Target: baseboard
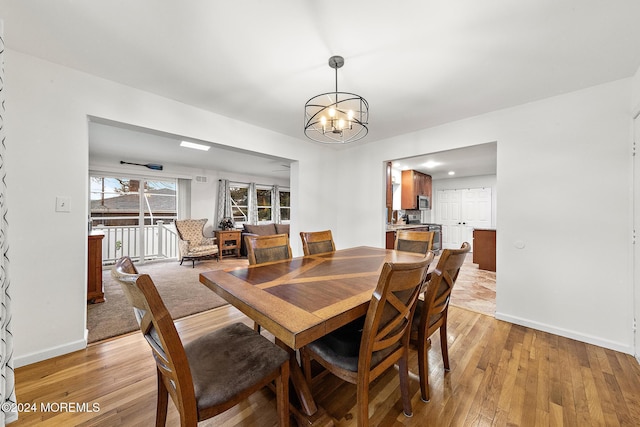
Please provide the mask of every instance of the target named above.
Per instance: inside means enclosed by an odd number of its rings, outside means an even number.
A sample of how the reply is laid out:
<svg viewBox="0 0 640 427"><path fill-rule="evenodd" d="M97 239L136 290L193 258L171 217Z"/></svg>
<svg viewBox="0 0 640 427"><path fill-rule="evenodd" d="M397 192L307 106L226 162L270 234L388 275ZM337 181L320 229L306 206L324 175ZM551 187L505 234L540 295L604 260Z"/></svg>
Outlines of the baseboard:
<svg viewBox="0 0 640 427"><path fill-rule="evenodd" d="M546 324L496 312L495 317L496 319L527 327L571 339L628 354L634 356L634 348L630 345L623 344L619 342L612 341L589 335L582 334L577 332L556 327Z"/></svg>
<svg viewBox="0 0 640 427"><path fill-rule="evenodd" d="M43 351L37 352L14 358L14 367L17 368L48 359L84 349L87 347L87 340L86 339L72 342L59 346L50 348Z"/></svg>

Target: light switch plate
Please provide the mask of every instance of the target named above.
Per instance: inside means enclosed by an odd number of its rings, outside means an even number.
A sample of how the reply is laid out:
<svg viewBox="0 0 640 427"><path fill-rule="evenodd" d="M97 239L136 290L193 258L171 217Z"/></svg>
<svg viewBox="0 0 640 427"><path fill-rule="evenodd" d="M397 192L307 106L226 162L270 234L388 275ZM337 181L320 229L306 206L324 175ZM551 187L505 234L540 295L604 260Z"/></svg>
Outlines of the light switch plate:
<svg viewBox="0 0 640 427"><path fill-rule="evenodd" d="M56 212L70 212L70 199L67 197L62 197L58 196L57 198L56 196Z"/></svg>

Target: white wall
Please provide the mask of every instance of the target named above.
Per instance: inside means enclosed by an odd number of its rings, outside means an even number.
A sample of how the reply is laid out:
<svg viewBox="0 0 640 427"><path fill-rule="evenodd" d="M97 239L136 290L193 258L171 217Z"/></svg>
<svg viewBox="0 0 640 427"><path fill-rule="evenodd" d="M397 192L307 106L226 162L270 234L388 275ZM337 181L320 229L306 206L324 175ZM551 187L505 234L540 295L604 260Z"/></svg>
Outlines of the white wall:
<svg viewBox="0 0 640 427"><path fill-rule="evenodd" d="M634 118L633 135L636 146L636 153L640 146L640 67L636 72L633 78L631 106L632 106L632 117ZM634 250L633 254L634 272L634 323L637 324L637 320L640 316L640 251L637 243L633 246ZM640 227L640 160L637 155L634 158L634 192L633 196L634 206L634 236L637 240L636 234ZM635 353L636 357L640 362L640 332L636 325L635 330Z"/></svg>
<svg viewBox="0 0 640 427"><path fill-rule="evenodd" d="M292 237L302 230L333 229L337 248L361 245L384 246L385 214L385 161L498 140L498 317L631 353L633 348L630 228L631 220L630 192L631 170L629 157L631 78L382 141L357 144L338 150L285 136L7 50L5 58L7 165L10 275L13 292L15 361L17 366L85 347L86 311L86 231L88 179L87 115L175 134L296 160L291 169L292 209ZM54 213L56 195L70 197L71 213ZM615 298L602 308L603 287ZM593 238L593 224L605 225L603 232ZM299 239L292 238L292 250L300 255ZM521 251L512 246L517 239L527 243ZM210 205L195 208L206 212Z"/></svg>
<svg viewBox="0 0 640 427"><path fill-rule="evenodd" d="M365 200L369 206L384 206L383 162L388 159L407 157L489 142L497 141L497 185L499 196L497 203L497 317L506 320L633 354L633 317L631 259L631 200L630 113L631 79L626 79L381 141L354 146L345 158L351 165L346 174L361 183L355 194L352 215L359 220L356 228L342 222L335 234L349 235L350 243L383 244L383 233L379 231L384 221L383 213L367 212ZM344 196L337 203L350 204L350 197ZM517 240L525 243L523 250L515 247ZM603 295L616 296L603 303ZM600 231L594 235L594 226Z"/></svg>

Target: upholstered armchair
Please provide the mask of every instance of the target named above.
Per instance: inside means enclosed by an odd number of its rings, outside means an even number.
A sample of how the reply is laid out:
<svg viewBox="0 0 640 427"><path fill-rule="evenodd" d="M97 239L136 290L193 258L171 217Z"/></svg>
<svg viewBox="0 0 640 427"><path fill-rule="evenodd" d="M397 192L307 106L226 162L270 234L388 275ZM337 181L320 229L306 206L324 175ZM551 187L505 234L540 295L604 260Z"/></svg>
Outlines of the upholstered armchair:
<svg viewBox="0 0 640 427"><path fill-rule="evenodd" d="M187 220L176 220L175 224L179 240L180 266L186 260L191 260L193 269L195 266L195 260L209 259L216 256L219 262L219 249L214 238L204 237L203 230L208 219L201 219L197 220L189 219Z"/></svg>

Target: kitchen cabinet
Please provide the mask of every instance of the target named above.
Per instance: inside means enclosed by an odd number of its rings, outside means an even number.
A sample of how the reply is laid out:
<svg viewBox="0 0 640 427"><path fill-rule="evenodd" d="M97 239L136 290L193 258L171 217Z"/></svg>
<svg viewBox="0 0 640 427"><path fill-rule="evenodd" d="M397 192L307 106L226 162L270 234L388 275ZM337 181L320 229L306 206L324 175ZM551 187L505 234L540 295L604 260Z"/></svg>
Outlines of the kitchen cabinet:
<svg viewBox="0 0 640 427"><path fill-rule="evenodd" d="M385 248L388 249L394 249L395 247L395 240L396 232L394 231L387 231L386 234L386 243Z"/></svg>
<svg viewBox="0 0 640 427"><path fill-rule="evenodd" d="M393 190L392 167L392 162L386 162L386 205L387 216L386 220L388 224L392 222L393 200Z"/></svg>
<svg viewBox="0 0 640 427"><path fill-rule="evenodd" d="M496 230L488 229L475 229L473 232L473 263L479 265L480 270L496 271Z"/></svg>
<svg viewBox="0 0 640 427"><path fill-rule="evenodd" d="M432 180L431 176L414 170L407 170L402 171L401 190L401 209L412 210L418 209L417 202L417 196L427 196L431 201L432 193Z"/></svg>

